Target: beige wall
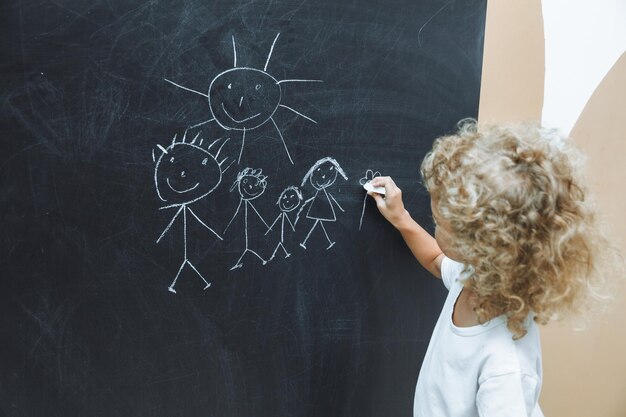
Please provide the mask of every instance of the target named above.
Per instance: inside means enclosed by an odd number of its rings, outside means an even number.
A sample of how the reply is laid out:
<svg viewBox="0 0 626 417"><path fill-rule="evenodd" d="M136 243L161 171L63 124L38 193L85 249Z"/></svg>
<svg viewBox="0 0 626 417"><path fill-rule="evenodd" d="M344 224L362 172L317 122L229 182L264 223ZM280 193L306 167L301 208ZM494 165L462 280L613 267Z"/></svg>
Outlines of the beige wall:
<svg viewBox="0 0 626 417"><path fill-rule="evenodd" d="M622 281L617 287L609 312L595 319L586 331L574 331L569 325L556 323L542 328L544 371L544 387L540 401L546 417L626 417L626 285ZM540 119L543 93L544 56L543 27L540 0L492 0L488 6L479 122L502 122ZM602 82L586 105L570 135L588 155L588 174L591 190L595 195L610 231L610 235L625 254L626 214L626 165L622 162L626 157L626 55L623 55Z"/></svg>

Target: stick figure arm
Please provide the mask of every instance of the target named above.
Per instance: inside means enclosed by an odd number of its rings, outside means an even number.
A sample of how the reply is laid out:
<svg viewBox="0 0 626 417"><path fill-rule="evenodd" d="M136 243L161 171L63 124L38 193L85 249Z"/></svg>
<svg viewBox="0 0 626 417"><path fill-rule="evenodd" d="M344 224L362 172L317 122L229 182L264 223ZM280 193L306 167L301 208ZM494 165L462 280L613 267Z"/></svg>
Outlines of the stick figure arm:
<svg viewBox="0 0 626 417"><path fill-rule="evenodd" d="M156 241L157 245L160 241L169 230L175 221L176 219L180 214L184 207L182 205L173 217L169 224L166 227L162 233Z"/></svg>
<svg viewBox="0 0 626 417"><path fill-rule="evenodd" d="M265 234L266 235L271 231L275 224L279 221L281 214L279 214L273 223L268 228L268 229Z"/></svg>
<svg viewBox="0 0 626 417"><path fill-rule="evenodd" d="M207 225L189 208L189 211L197 221L210 231L218 238L221 240L223 240L223 239L220 235Z"/></svg>
<svg viewBox="0 0 626 417"><path fill-rule="evenodd" d="M295 222L294 223L295 225L299 221L300 215L305 208L307 204L308 204L315 199L315 196L313 196L304 202L304 203L300 208L298 211Z"/></svg>
<svg viewBox="0 0 626 417"><path fill-rule="evenodd" d="M232 218L229 222L224 230L223 234L225 235L229 227L236 217L239 211L243 200L240 200L240 201L235 213Z"/></svg>
<svg viewBox="0 0 626 417"><path fill-rule="evenodd" d="M332 194L328 193L328 194L333 201L339 209L343 212L345 212L345 211L333 196Z"/></svg>
<svg viewBox="0 0 626 417"><path fill-rule="evenodd" d="M259 213L256 209L253 204L250 204L250 205L257 215L269 230L269 226L270 227Z"/></svg>

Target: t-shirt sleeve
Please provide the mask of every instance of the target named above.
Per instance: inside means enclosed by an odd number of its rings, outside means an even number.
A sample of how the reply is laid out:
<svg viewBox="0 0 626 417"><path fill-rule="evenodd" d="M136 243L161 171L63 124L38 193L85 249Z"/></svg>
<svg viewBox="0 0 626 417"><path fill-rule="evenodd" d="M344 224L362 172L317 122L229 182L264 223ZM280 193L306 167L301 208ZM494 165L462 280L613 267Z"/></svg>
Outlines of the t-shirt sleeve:
<svg viewBox="0 0 626 417"><path fill-rule="evenodd" d="M476 401L479 417L527 417L536 416L536 410L539 410L537 403L540 389L539 381L535 378L529 375L521 375L518 371L488 378L480 382L477 394Z"/></svg>
<svg viewBox="0 0 626 417"><path fill-rule="evenodd" d="M447 289L450 290L453 283L459 279L462 272L464 268L464 264L455 261L451 259L446 256L443 257L441 264L441 277L444 284Z"/></svg>

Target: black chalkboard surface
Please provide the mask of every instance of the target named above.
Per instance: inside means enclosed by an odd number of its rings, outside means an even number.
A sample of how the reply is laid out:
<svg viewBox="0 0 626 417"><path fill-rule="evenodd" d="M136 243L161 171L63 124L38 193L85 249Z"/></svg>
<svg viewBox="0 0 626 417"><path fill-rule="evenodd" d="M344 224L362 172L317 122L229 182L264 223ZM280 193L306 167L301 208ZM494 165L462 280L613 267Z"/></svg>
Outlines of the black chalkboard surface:
<svg viewBox="0 0 626 417"><path fill-rule="evenodd" d="M397 234L378 213L360 186L377 172L393 176L404 191L406 204L420 223L431 228L428 195L419 184L418 165L435 137L452 130L459 119L477 116L486 0L152 1L23 1L2 5L2 137L0 147L0 336L0 414L4 416L411 416L415 380L446 290L420 267Z"/></svg>

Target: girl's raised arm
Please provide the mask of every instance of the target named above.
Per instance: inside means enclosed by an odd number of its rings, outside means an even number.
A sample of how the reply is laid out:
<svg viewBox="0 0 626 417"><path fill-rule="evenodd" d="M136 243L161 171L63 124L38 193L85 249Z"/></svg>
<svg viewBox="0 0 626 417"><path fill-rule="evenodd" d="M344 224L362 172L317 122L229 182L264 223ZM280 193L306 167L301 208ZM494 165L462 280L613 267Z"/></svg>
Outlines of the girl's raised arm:
<svg viewBox="0 0 626 417"><path fill-rule="evenodd" d="M416 222L412 218L408 212L404 207L402 199L402 192L390 177L378 177L370 181L374 187L385 187L385 197L378 193L368 192L376 201L377 206L382 215L400 232L407 245L415 257L425 269L438 278L441 278L441 264L444 254L434 238Z"/></svg>

